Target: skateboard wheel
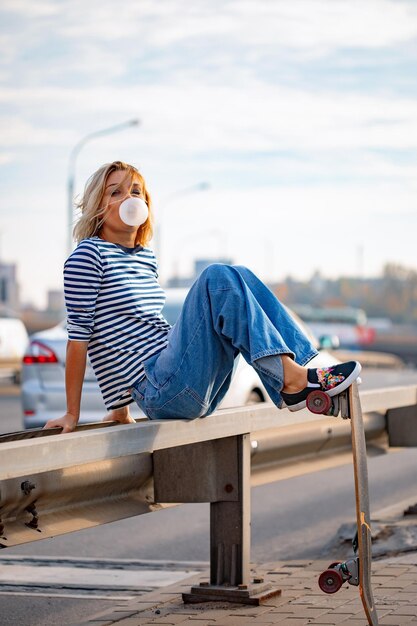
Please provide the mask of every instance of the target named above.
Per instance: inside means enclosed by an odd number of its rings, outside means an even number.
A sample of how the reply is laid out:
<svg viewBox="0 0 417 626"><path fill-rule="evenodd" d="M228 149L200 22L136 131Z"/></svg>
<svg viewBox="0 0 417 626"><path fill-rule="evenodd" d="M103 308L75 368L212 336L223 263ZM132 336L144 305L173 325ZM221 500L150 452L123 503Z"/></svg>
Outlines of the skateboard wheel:
<svg viewBox="0 0 417 626"><path fill-rule="evenodd" d="M342 586L344 581L342 576L338 570L334 569L328 569L320 575L318 583L321 590L328 594L332 594L337 592Z"/></svg>
<svg viewBox="0 0 417 626"><path fill-rule="evenodd" d="M332 405L332 400L327 394L320 390L316 390L311 392L308 396L306 401L307 407L312 413L319 414L323 414L327 413L330 409Z"/></svg>

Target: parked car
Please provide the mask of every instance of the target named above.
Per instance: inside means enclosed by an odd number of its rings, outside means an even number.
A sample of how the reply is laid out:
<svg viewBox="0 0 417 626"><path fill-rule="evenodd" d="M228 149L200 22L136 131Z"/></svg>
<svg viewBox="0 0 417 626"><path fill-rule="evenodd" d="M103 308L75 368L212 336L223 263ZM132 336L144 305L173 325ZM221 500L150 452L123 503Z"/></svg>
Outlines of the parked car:
<svg viewBox="0 0 417 626"><path fill-rule="evenodd" d="M11 378L16 382L20 382L20 375L22 359L29 340L27 332L23 322L12 314L2 311L0 314L0 370L2 375Z"/></svg>
<svg viewBox="0 0 417 626"><path fill-rule="evenodd" d="M23 359L21 395L25 428L41 427L50 419L63 415L66 408L65 385L65 365L67 337L65 321L53 328L32 335L26 352ZM234 376L230 387L221 405L222 409L267 401L268 397L265 389L255 370L241 357L236 359ZM82 397L80 419L81 424L100 420L107 413L101 395L91 364L87 361ZM188 289L166 289L167 298L163 313L169 323L174 324L178 317ZM328 365L338 361L328 353L322 350L314 360L315 366ZM296 320L315 345L317 341L299 319ZM135 417L142 415L134 402L131 406L131 413Z"/></svg>

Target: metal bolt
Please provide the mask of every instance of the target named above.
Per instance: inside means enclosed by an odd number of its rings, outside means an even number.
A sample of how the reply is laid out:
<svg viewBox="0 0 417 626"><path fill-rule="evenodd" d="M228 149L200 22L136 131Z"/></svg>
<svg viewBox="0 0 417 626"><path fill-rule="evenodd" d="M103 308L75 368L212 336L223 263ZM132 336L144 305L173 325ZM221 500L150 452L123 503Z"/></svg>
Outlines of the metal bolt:
<svg viewBox="0 0 417 626"><path fill-rule="evenodd" d="M37 517L33 517L31 521L26 523L26 526L33 529L38 529L38 519Z"/></svg>
<svg viewBox="0 0 417 626"><path fill-rule="evenodd" d="M226 492L227 493L231 493L234 489L233 485L229 483L225 485L224 489Z"/></svg>
<svg viewBox="0 0 417 626"><path fill-rule="evenodd" d="M29 495L32 490L35 489L36 485L35 484L30 482L31 481L25 481L21 483L21 490L23 491L25 495Z"/></svg>
<svg viewBox="0 0 417 626"><path fill-rule="evenodd" d="M31 520L25 524L30 528L37 529L38 529L38 512L37 512L35 503L34 502L24 509L33 516Z"/></svg>
<svg viewBox="0 0 417 626"><path fill-rule="evenodd" d="M244 584L239 584L238 587L238 589L244 590L248 589L248 585Z"/></svg>

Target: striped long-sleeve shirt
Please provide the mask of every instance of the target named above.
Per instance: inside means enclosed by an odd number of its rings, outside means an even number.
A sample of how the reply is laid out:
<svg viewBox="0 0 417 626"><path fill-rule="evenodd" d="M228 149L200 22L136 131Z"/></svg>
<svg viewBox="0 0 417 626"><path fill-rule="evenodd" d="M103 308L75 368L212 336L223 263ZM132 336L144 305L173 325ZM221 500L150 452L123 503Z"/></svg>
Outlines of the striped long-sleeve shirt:
<svg viewBox="0 0 417 626"><path fill-rule="evenodd" d="M96 236L82 241L66 261L64 268L64 283L67 317L68 339L76 341L87 341L89 358L99 384L107 409L121 408L133 401L128 390L135 383L144 378L143 361L162 350L167 345L167 336L170 326L161 313L165 300L165 295L157 280L157 264L152 249L140 247L131 252Z"/></svg>

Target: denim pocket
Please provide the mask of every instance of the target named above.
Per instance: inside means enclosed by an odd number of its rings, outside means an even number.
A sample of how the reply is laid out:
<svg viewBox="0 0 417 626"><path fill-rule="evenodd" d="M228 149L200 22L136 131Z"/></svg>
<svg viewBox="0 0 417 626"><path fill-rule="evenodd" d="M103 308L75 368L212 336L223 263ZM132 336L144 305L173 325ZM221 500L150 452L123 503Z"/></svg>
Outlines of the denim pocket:
<svg viewBox="0 0 417 626"><path fill-rule="evenodd" d="M167 381L165 379L160 382L155 378L154 371L154 366L156 361L159 357L161 353L156 353L158 354L152 356L145 361L143 363L144 370L146 377L153 387L157 390L161 389L165 385ZM168 375L166 378L168 379Z"/></svg>
<svg viewBox="0 0 417 626"><path fill-rule="evenodd" d="M160 406L146 406L146 415L151 419L193 419L205 416L208 408L205 402L201 400L195 392L190 387L185 387L181 391L165 402Z"/></svg>
<svg viewBox="0 0 417 626"><path fill-rule="evenodd" d="M144 399L144 393L141 392L141 391L134 387L132 387L130 391L131 395L135 401L137 403L142 402Z"/></svg>

